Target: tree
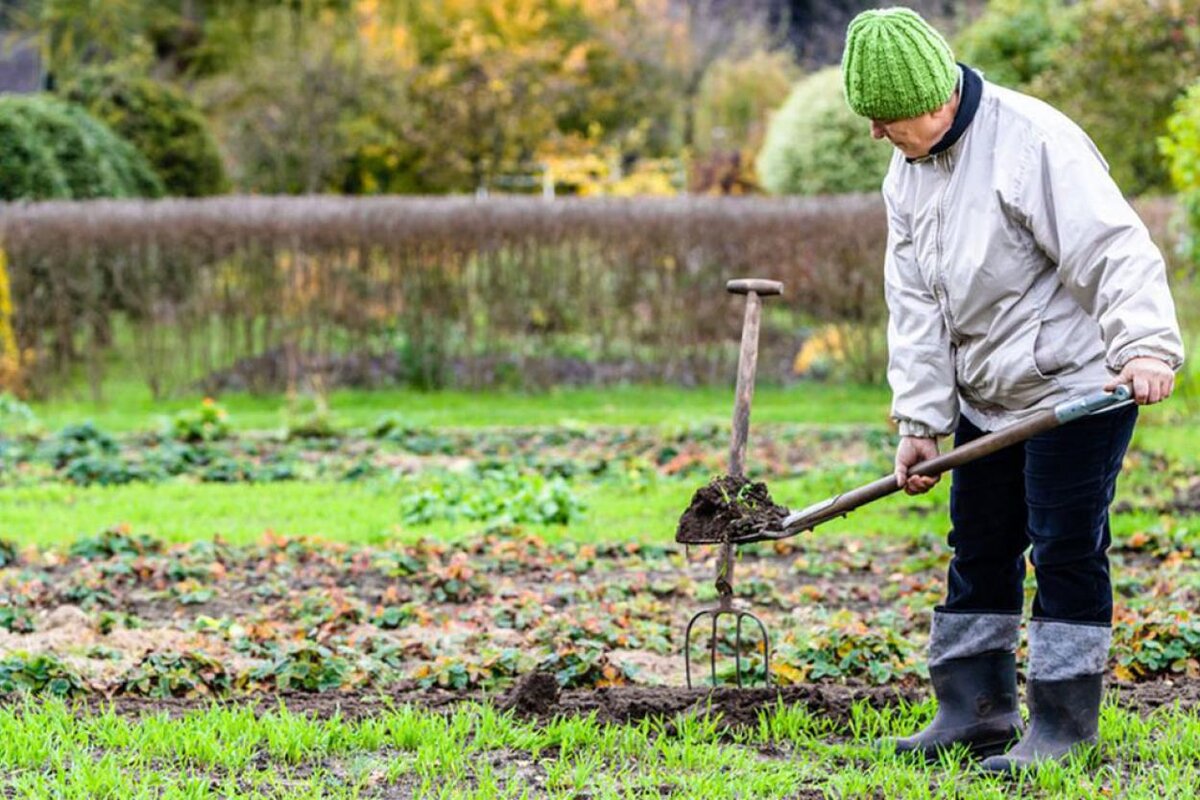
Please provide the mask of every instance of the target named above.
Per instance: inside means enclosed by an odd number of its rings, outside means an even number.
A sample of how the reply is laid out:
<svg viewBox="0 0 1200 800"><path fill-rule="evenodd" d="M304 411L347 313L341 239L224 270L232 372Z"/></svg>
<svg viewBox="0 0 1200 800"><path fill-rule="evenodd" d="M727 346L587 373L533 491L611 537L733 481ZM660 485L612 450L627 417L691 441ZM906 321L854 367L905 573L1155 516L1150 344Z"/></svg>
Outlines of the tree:
<svg viewBox="0 0 1200 800"><path fill-rule="evenodd" d="M1072 42L1054 52L1049 66L1032 82L1031 91L1067 113L1088 132L1108 161L1114 179L1128 195L1168 189L1167 172L1156 145L1177 96L1200 74L1200 0L1088 0L1078 12L1079 30Z"/></svg>
<svg viewBox="0 0 1200 800"><path fill-rule="evenodd" d="M993 0L981 16L961 32L955 46L956 55L961 61L981 70L990 81L1012 88L1022 88L1051 66L1055 51L1071 41L1077 30L1077 16L1081 7L1066 0Z"/></svg>

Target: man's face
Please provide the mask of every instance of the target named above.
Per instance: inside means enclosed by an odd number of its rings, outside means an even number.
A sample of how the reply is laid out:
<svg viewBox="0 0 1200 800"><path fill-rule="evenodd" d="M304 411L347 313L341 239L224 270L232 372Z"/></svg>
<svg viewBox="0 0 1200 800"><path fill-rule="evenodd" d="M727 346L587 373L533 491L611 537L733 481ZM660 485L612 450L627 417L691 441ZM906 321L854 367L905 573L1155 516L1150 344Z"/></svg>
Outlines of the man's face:
<svg viewBox="0 0 1200 800"><path fill-rule="evenodd" d="M872 137L876 139L887 139L908 158L919 158L927 155L932 148L946 134L953 122L954 113L957 105L957 95L949 102L935 110L916 117L894 120L870 120Z"/></svg>

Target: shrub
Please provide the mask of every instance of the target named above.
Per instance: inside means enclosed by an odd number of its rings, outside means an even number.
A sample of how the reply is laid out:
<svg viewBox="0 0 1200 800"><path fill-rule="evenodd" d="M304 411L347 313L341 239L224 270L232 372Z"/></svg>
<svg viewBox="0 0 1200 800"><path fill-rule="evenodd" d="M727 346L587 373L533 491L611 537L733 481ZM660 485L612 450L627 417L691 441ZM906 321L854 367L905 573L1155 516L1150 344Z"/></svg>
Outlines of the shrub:
<svg viewBox="0 0 1200 800"><path fill-rule="evenodd" d="M1196 82L1176 103L1175 112L1167 121L1167 134L1159 140L1160 150L1168 162L1169 173L1179 198L1187 224L1187 231L1179 244L1179 250L1192 267L1200 267L1200 82Z"/></svg>
<svg viewBox="0 0 1200 800"><path fill-rule="evenodd" d="M144 157L111 130L80 107L47 95L28 95L4 98L2 113L24 119L52 156L66 183L68 195L76 199L108 197L159 196L163 189Z"/></svg>
<svg viewBox="0 0 1200 800"><path fill-rule="evenodd" d="M538 198L232 198L42 205L5 208L0 221L15 307L13 326L21 350L31 352L28 384L45 393L71 366L86 360L96 393L116 340L100 337L91 322L103 319L110 330L122 315L133 327L126 354L158 395L225 372L254 368L263 388L355 385L353 375L387 374L389 381L477 388L505 384L530 388L645 380L692 384L725 381L734 374L743 306L720 288L731 277L750 274L784 281L787 295L772 300L762 336L761 377L780 380L795 354L798 332L806 321L842 318L858 327L882 319L882 268L886 229L881 199L877 196L802 198L565 199L548 204ZM405 367L398 341L423 354ZM441 446L428 437L412 436L404 446Z"/></svg>
<svg viewBox="0 0 1200 800"><path fill-rule="evenodd" d="M811 75L798 84L770 122L765 141L756 163L760 181L767 190L776 194L818 195L879 190L893 151L890 143L873 141L869 133L869 123L855 114L846 104L840 69L828 68Z"/></svg>
<svg viewBox="0 0 1200 800"><path fill-rule="evenodd" d="M1088 132L1108 161L1115 181L1129 195L1168 188L1167 171L1156 146L1156 139L1163 131L1175 100L1200 72L1200 0L1088 0L1079 9L1079 31L1073 42L1055 51L1050 64L1033 82L1030 90L1068 114Z"/></svg>
<svg viewBox="0 0 1200 800"><path fill-rule="evenodd" d="M165 190L161 180L145 156L128 141L118 135L110 128L80 106L66 103L63 108L68 118L74 121L86 138L93 143L96 156L106 162L114 174L116 193L90 195L96 197L161 197ZM76 193L75 198L82 199L83 195ZM68 169L68 180L72 174Z"/></svg>
<svg viewBox="0 0 1200 800"><path fill-rule="evenodd" d="M1025 86L1049 67L1056 49L1070 41L1076 29L1075 12L1080 8L1063 0L992 0L983 14L960 34L955 46L956 56L963 62L984 72L989 81L1013 88Z"/></svg>
<svg viewBox="0 0 1200 800"><path fill-rule="evenodd" d="M214 140L201 113L182 91L148 78L127 76L111 66L82 71L62 90L65 98L82 105L136 147L149 162L169 194L187 196L213 195L224 191L227 185L223 166Z"/></svg>
<svg viewBox="0 0 1200 800"><path fill-rule="evenodd" d="M41 137L25 115L15 111L20 102L16 97L0 97L0 200L42 200L69 197L69 185L48 143Z"/></svg>

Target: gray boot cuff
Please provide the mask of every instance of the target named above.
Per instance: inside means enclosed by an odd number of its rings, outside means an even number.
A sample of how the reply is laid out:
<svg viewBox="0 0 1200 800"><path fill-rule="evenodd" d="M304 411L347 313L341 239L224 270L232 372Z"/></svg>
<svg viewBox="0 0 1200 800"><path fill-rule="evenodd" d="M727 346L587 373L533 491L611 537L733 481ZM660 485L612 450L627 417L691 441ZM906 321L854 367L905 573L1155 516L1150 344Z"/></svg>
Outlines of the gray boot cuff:
<svg viewBox="0 0 1200 800"><path fill-rule="evenodd" d="M1021 618L1019 613L1004 614L992 613L954 612L935 610L933 614L928 653L928 665L932 667L950 659L968 657L991 651L1015 651L1018 643Z"/></svg>
<svg viewBox="0 0 1200 800"><path fill-rule="evenodd" d="M1111 641L1111 626L1097 624L1064 622L1034 619L1030 622L1029 635L1029 676L1034 679L1046 681L1064 680L1081 676L1106 672Z"/></svg>

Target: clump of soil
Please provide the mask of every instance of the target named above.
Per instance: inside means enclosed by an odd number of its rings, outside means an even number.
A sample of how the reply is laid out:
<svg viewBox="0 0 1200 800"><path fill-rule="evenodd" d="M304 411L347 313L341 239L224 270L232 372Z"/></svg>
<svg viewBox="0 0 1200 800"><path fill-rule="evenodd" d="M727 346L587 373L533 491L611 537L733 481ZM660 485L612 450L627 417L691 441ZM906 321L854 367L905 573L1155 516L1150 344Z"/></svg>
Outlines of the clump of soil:
<svg viewBox="0 0 1200 800"><path fill-rule="evenodd" d="M523 676L500 701L498 706L503 710L513 710L519 714L528 716L545 715L558 704L560 691L558 682L551 673L536 671Z"/></svg>
<svg viewBox="0 0 1200 800"><path fill-rule="evenodd" d="M750 482L746 477L726 475L715 479L696 491L689 506L680 517L675 541L686 544L712 544L724 542L738 532L778 528L789 513L788 508L774 504L764 482Z"/></svg>

